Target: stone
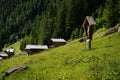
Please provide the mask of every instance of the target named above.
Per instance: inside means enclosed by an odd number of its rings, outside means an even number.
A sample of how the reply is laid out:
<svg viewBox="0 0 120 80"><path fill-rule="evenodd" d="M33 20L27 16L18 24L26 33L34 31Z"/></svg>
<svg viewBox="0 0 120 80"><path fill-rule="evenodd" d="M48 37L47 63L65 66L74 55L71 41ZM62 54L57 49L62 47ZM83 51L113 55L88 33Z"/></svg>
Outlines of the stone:
<svg viewBox="0 0 120 80"><path fill-rule="evenodd" d="M118 32L120 32L120 26L118 29Z"/></svg>
<svg viewBox="0 0 120 80"><path fill-rule="evenodd" d="M79 39L79 42L83 42L86 41L86 37L83 37Z"/></svg>
<svg viewBox="0 0 120 80"><path fill-rule="evenodd" d="M103 37L116 32L118 31L118 27L114 27L109 29L100 37Z"/></svg>
<svg viewBox="0 0 120 80"><path fill-rule="evenodd" d="M88 39L86 41L86 47L89 51L91 48L91 41L92 40Z"/></svg>

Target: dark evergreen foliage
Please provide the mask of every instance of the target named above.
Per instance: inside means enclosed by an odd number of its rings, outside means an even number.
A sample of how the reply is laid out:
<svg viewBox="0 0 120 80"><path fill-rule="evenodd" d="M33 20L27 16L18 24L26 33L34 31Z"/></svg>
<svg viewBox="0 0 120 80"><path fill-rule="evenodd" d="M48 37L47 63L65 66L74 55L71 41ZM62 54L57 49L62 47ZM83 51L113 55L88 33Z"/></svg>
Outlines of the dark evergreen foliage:
<svg viewBox="0 0 120 80"><path fill-rule="evenodd" d="M115 0L102 0L98 1L94 0L16 0L0 0L0 49L6 44L10 44L16 41L15 38L17 35L19 39L23 39L21 43L21 47L22 51L24 48L22 45L24 46L26 43L29 44L48 44L51 37L61 38L65 38L67 40L77 38L82 36L83 34L82 24L84 19L87 15L91 15L95 17L96 18L98 18L97 21L98 24L96 29L104 25L101 24L114 27L113 26L120 21L120 15L119 17L120 11L120 2L119 0L113 1ZM26 38L27 35L27 40Z"/></svg>

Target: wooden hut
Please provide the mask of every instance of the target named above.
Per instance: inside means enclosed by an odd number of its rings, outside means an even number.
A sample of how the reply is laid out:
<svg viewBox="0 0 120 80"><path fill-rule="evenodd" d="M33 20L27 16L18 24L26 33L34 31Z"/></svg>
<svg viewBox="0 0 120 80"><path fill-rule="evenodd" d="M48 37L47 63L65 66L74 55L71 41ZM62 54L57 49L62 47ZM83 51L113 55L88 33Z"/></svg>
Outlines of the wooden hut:
<svg viewBox="0 0 120 80"><path fill-rule="evenodd" d="M59 47L57 46L65 45L66 44L66 40L65 39L61 39L60 37L60 39L56 38L52 38L50 42L50 46L53 47Z"/></svg>
<svg viewBox="0 0 120 80"><path fill-rule="evenodd" d="M93 18L92 16L86 16L86 17L83 23L83 27L86 33L86 38L88 39L92 39L93 30L93 26L97 24L96 23Z"/></svg>
<svg viewBox="0 0 120 80"><path fill-rule="evenodd" d="M2 59L5 59L9 57L7 53L5 52L0 52L0 57L2 57Z"/></svg>
<svg viewBox="0 0 120 80"><path fill-rule="evenodd" d="M43 51L48 49L48 46L46 45L26 45L26 48L25 49L28 54L32 54Z"/></svg>
<svg viewBox="0 0 120 80"><path fill-rule="evenodd" d="M9 49L7 49L6 52L9 56L10 57L14 55L15 49L11 48Z"/></svg>

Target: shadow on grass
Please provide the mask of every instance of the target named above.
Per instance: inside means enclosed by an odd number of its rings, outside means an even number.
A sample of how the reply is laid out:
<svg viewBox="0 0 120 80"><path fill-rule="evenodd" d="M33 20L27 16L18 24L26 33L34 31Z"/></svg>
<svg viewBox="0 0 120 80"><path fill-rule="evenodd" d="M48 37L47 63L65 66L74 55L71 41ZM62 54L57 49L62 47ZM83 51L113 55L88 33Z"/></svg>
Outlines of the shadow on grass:
<svg viewBox="0 0 120 80"><path fill-rule="evenodd" d="M108 45L104 47L109 47L107 48L112 47L114 47L112 45Z"/></svg>
<svg viewBox="0 0 120 80"><path fill-rule="evenodd" d="M81 50L83 51L90 51L98 49L96 48L92 48L90 50L86 49Z"/></svg>

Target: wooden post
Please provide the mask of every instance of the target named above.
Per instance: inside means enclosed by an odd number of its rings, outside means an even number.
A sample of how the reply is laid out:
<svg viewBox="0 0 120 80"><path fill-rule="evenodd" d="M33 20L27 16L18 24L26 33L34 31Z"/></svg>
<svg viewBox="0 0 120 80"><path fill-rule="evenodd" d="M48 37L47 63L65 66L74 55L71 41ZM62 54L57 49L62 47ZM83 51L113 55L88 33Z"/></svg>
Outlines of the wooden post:
<svg viewBox="0 0 120 80"><path fill-rule="evenodd" d="M91 48L91 43L93 31L93 26L97 24L96 23L93 18L92 16L86 16L86 17L83 23L83 27L86 33L86 47L89 51Z"/></svg>
<svg viewBox="0 0 120 80"><path fill-rule="evenodd" d="M89 51L91 48L91 41L92 40L88 39L86 41L86 47Z"/></svg>

